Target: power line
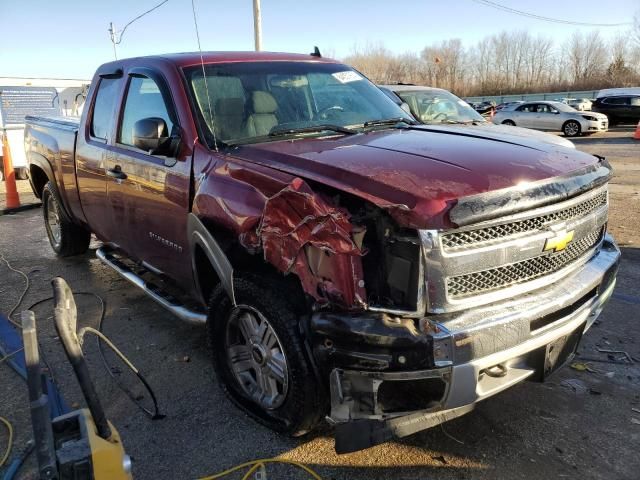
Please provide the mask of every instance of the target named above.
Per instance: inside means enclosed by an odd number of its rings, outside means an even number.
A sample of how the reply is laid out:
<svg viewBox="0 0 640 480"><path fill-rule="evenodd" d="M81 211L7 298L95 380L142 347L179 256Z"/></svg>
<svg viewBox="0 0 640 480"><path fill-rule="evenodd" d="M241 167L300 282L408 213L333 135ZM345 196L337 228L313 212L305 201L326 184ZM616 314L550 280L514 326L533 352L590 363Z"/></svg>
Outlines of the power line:
<svg viewBox="0 0 640 480"><path fill-rule="evenodd" d="M489 0L472 0L479 4L504 11L510 13L548 22L571 25L597 27L619 27L632 25L632 22L614 23L596 23L582 22L560 19L538 15L528 12L526 12L502 5L496 2Z"/></svg>
<svg viewBox="0 0 640 480"><path fill-rule="evenodd" d="M126 30L130 25L144 16L148 14L157 9L169 1L170 0L164 0L159 3L153 7L139 15L134 18L125 25L121 31L117 31L112 21L108 29L113 47L114 52L114 56L117 61L117 51L116 46L120 44L123 36Z"/></svg>
<svg viewBox="0 0 640 480"><path fill-rule="evenodd" d="M123 34L124 34L128 26L135 22L137 20L149 13L160 7L164 4L168 2L170 0L164 0L155 6L134 18L123 27L122 31L119 32L119 38L117 42L118 45L121 42Z"/></svg>

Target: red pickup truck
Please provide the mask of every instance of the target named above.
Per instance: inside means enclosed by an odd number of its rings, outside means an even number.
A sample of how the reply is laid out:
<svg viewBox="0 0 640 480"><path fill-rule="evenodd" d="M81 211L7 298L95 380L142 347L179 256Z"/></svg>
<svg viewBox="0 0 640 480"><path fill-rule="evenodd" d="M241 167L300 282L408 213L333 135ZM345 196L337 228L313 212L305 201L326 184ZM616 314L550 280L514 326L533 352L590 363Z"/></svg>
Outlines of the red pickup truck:
<svg viewBox="0 0 640 480"><path fill-rule="evenodd" d="M206 325L218 379L233 402L269 427L292 434L305 433L325 417L335 428L337 451L351 451L426 428L471 411L475 403L526 379L540 381L568 360L613 292L620 253L606 229L611 168L605 159L558 145L454 124L439 130L420 125L360 73L346 65L311 54L215 53L176 54L121 60L102 65L96 72L80 123L65 119L28 117L25 138L32 190L42 199L46 229L52 247L60 257L85 253L92 233L103 242L97 256L179 318Z"/></svg>

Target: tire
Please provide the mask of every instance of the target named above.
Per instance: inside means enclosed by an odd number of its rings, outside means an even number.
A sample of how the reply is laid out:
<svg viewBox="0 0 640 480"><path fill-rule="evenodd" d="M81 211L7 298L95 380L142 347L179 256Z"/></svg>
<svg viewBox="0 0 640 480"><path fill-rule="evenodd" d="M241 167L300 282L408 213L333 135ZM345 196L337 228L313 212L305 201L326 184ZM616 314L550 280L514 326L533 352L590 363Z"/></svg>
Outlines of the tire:
<svg viewBox="0 0 640 480"><path fill-rule="evenodd" d="M569 120L563 125L562 129L564 136L569 137L575 137L580 136L581 132L581 126L579 122L573 120Z"/></svg>
<svg viewBox="0 0 640 480"><path fill-rule="evenodd" d="M514 121L510 120L504 120L502 123L502 125L514 126L516 125Z"/></svg>
<svg viewBox="0 0 640 480"><path fill-rule="evenodd" d="M234 290L237 306L233 306L228 296L219 285L215 290L210 300L207 328L208 335L211 346L214 371L222 389L235 405L262 424L276 431L294 436L300 436L312 430L326 413L326 408L322 386L314 372L299 325L299 316L278 283L259 277L245 274L234 277ZM272 372L268 365L278 365L278 374L267 373L262 385L271 384L265 391L257 377L264 378L264 371ZM267 389L271 395L265 395Z"/></svg>
<svg viewBox="0 0 640 480"><path fill-rule="evenodd" d="M78 225L73 224L61 207L62 204L60 200L55 186L50 181L43 187L42 197L44 220L48 238L52 248L58 256L65 257L82 254L86 252L89 246L91 237L91 233Z"/></svg>

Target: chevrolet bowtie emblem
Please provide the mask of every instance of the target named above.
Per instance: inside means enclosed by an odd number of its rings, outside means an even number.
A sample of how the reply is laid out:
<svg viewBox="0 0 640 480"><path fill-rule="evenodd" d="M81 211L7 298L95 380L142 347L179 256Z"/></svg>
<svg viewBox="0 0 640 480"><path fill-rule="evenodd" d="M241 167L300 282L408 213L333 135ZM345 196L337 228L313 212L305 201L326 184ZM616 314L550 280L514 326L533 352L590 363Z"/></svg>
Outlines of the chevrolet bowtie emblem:
<svg viewBox="0 0 640 480"><path fill-rule="evenodd" d="M543 251L552 251L556 252L564 250L567 246L573 239L574 232L573 230L568 232L564 231L557 232L555 236L546 240Z"/></svg>

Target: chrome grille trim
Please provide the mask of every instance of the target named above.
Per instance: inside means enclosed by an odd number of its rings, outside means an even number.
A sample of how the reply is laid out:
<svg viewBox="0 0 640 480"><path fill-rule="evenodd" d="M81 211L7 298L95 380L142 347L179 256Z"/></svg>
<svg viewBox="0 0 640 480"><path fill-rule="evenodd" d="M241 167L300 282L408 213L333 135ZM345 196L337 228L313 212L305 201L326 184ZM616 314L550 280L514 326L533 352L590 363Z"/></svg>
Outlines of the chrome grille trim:
<svg viewBox="0 0 640 480"><path fill-rule="evenodd" d="M471 295L476 295L518 284L527 282L561 269L568 265L599 243L603 236L604 230L602 227L599 231L595 231L577 241L570 243L564 251L538 256L528 260L474 273L447 278L447 294L453 298L461 298Z"/></svg>
<svg viewBox="0 0 640 480"><path fill-rule="evenodd" d="M423 245L426 279L427 313L455 312L503 300L535 290L558 280L584 265L600 246L608 217L608 197L607 186L605 185L568 200L554 204L449 231L420 230L419 234ZM519 222L539 222L540 217L545 220L540 227L520 233L507 235L490 241L481 241L454 248L446 248L442 237L488 229ZM557 253L544 252L547 240L554 238L562 231L574 231L573 240L566 249ZM482 277L487 272L505 276L488 281ZM509 270L508 266L517 265L521 268L527 266L533 270ZM556 259L551 266L546 266L543 259L549 257ZM477 282L463 285L463 280Z"/></svg>
<svg viewBox="0 0 640 480"><path fill-rule="evenodd" d="M521 235L544 228L544 226L560 221L566 221L584 216L607 204L607 191L603 190L596 195L581 202L565 209L526 219L482 228L443 234L441 238L443 247L448 250L470 246L479 246L483 244L499 241L508 237Z"/></svg>

